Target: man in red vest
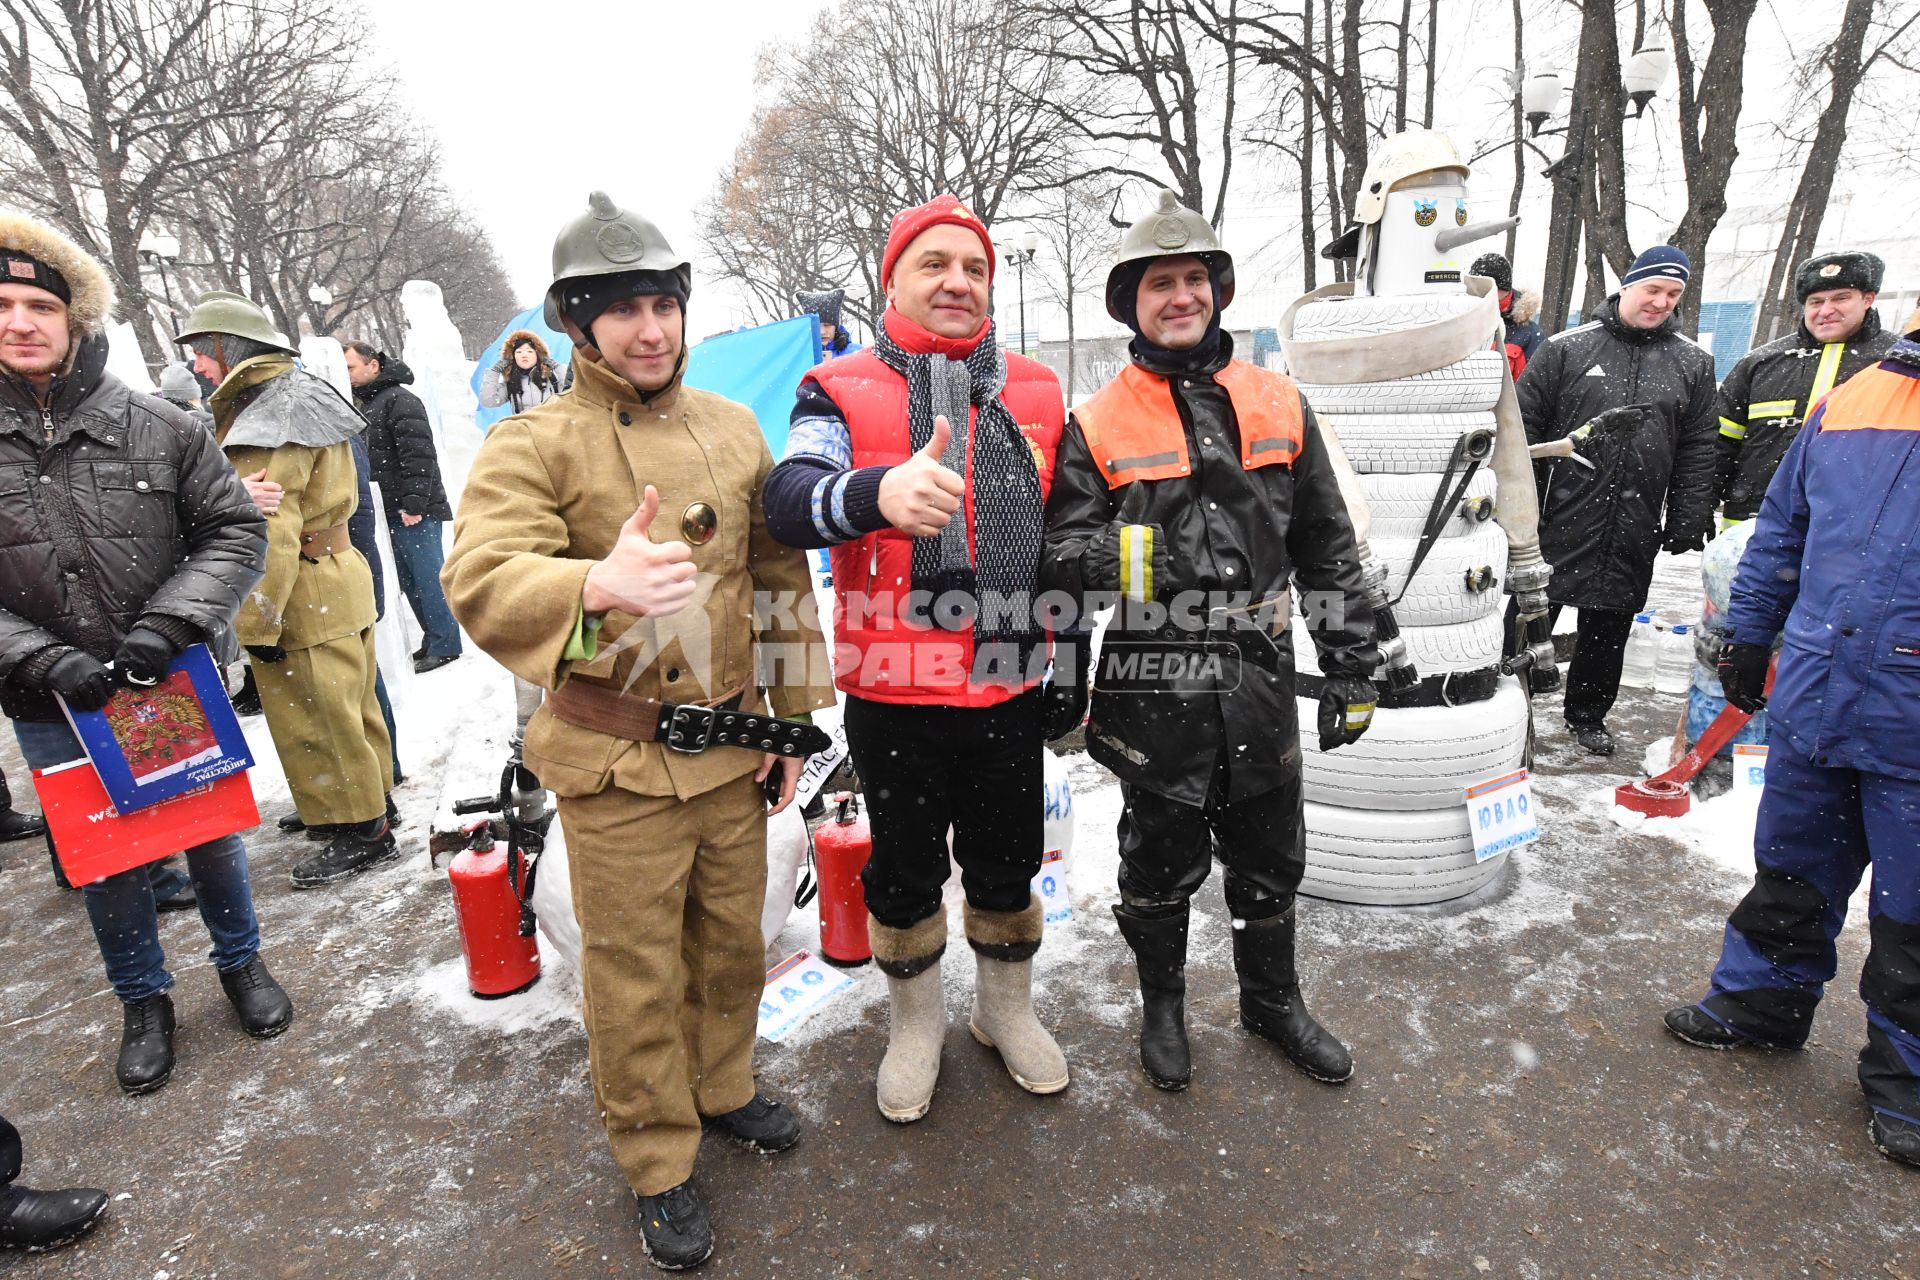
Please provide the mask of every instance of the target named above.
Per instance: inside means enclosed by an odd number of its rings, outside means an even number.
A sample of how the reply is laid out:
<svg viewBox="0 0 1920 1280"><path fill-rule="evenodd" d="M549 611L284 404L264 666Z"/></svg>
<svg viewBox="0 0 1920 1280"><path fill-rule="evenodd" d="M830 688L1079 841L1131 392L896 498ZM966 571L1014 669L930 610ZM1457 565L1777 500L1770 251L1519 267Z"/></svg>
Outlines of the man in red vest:
<svg viewBox="0 0 1920 1280"><path fill-rule="evenodd" d="M1119 599L1105 635L1088 733L1089 752L1122 780L1118 924L1136 956L1143 1001L1141 1061L1153 1085L1178 1092L1192 1078L1183 1009L1190 899L1206 879L1214 851L1223 863L1243 1026L1275 1042L1308 1076L1338 1084L1352 1075L1351 1055L1306 1011L1295 964L1295 894L1305 866L1301 762L1288 585L1295 578L1323 673L1317 714L1323 750L1357 740L1370 723L1377 652L1352 529L1323 440L1293 381L1236 359L1219 315L1234 297L1233 264L1208 222L1163 191L1159 205L1127 231L1106 288L1108 312L1135 332L1131 365L1077 409L1062 441L1049 503L1041 586L1079 601L1086 618L1102 597Z"/></svg>
<svg viewBox="0 0 1920 1280"><path fill-rule="evenodd" d="M999 351L988 308L996 257L986 229L963 202L944 194L894 217L881 263L888 304L872 347L828 361L808 374L799 390L786 457L771 472L762 495L770 531L789 546L832 548L836 685L847 695L845 725L850 752L868 798L874 849L863 878L874 957L890 983L891 1033L877 1083L877 1105L888 1119L905 1124L926 1114L936 1085L946 1018L938 965L948 938L941 889L949 876L948 831L966 895L965 930L978 964L970 1032L1000 1053L1012 1077L1030 1093L1053 1094L1069 1084L1065 1057L1031 1010L1031 961L1041 942L1043 913L1030 888L1043 854L1042 739L1051 710L1042 684L1049 643L1033 601L1046 498L1064 419L1056 376L1037 362Z"/></svg>

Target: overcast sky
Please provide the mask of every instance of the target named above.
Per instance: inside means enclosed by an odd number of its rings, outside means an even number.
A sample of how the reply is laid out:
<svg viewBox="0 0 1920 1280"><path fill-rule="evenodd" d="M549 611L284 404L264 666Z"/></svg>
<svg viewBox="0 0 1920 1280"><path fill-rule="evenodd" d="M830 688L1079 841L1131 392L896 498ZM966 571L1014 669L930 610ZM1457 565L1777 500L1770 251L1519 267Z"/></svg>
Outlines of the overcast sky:
<svg viewBox="0 0 1920 1280"><path fill-rule="evenodd" d="M637 0L472 0L458 9L434 4L385 4L369 8L382 51L392 62L401 92L418 119L441 143L447 178L493 236L521 301L529 306L549 284L552 240L563 223L585 209L587 194L597 187L658 224L679 253L699 262L693 215L744 133L752 111L754 55L763 44L802 33L816 10L793 0ZM701 301L715 286L703 278L689 306L697 333L730 326L732 315L701 314Z"/></svg>

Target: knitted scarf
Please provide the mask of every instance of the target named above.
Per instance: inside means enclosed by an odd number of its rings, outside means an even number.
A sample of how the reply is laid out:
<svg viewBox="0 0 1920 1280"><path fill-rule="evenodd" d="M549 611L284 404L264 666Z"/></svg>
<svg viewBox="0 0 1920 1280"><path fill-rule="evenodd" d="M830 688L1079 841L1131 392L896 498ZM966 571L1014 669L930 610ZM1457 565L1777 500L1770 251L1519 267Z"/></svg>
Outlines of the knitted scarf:
<svg viewBox="0 0 1920 1280"><path fill-rule="evenodd" d="M971 346L938 337L889 308L876 332L874 350L880 359L907 379L909 447L918 452L933 438L935 416L946 415L952 434L942 464L971 480L971 500L938 535L913 539L912 586L933 594L935 622L952 630L972 627L976 648L995 642L1019 644L1022 668L1040 635L1031 604L1045 520L1033 451L1001 398L1008 373L990 322ZM947 592L961 592L974 605L963 616L937 606Z"/></svg>

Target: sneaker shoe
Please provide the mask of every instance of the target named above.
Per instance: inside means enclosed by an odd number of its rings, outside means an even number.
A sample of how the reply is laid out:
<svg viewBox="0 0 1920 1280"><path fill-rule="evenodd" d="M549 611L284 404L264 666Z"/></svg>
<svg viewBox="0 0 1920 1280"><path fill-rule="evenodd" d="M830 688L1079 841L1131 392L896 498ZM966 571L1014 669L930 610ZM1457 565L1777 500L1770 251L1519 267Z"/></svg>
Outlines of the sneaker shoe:
<svg viewBox="0 0 1920 1280"><path fill-rule="evenodd" d="M657 1195L636 1197L642 1233L643 1250L654 1265L662 1270L685 1270L700 1266L711 1254L713 1246L710 1214L690 1180Z"/></svg>
<svg viewBox="0 0 1920 1280"><path fill-rule="evenodd" d="M1579 745L1590 754L1603 757L1612 756L1615 752L1615 741L1604 724L1599 725L1579 726L1569 724Z"/></svg>
<svg viewBox="0 0 1920 1280"><path fill-rule="evenodd" d="M327 886L356 876L399 856L398 848L385 816L363 823L347 824L319 853L295 866L291 874L292 887L302 889Z"/></svg>
<svg viewBox="0 0 1920 1280"><path fill-rule="evenodd" d="M220 982L248 1035L258 1039L274 1038L284 1032L293 1020L294 1008L289 996L272 976L257 954L240 968L219 973Z"/></svg>
<svg viewBox="0 0 1920 1280"><path fill-rule="evenodd" d="M706 1118L704 1123L721 1130L742 1145L765 1155L788 1150L799 1141L801 1133L799 1122L790 1108L757 1092L747 1104L730 1112Z"/></svg>
<svg viewBox="0 0 1920 1280"><path fill-rule="evenodd" d="M1664 1024L1669 1032L1682 1041L1700 1047L1717 1050L1730 1049L1750 1041L1711 1018L1693 1004L1670 1009L1664 1016Z"/></svg>

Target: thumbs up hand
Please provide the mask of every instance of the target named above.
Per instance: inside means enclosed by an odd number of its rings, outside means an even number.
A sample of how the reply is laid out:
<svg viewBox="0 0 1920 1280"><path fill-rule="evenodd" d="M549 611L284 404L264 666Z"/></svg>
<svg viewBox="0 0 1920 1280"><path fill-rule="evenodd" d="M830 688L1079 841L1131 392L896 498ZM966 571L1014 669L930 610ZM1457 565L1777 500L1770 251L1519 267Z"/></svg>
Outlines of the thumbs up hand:
<svg viewBox="0 0 1920 1280"><path fill-rule="evenodd" d="M682 541L653 542L649 528L659 509L659 495L652 485L645 487L642 504L623 525L613 550L589 570L581 598L587 612L597 614L614 608L637 617L657 617L676 613L694 596L696 572L690 547Z"/></svg>
<svg viewBox="0 0 1920 1280"><path fill-rule="evenodd" d="M951 427L945 415L936 417L932 436L927 446L903 463L890 467L881 481L878 498L881 514L894 526L914 537L933 536L946 526L960 506L965 490L964 479L940 461L951 440Z"/></svg>

